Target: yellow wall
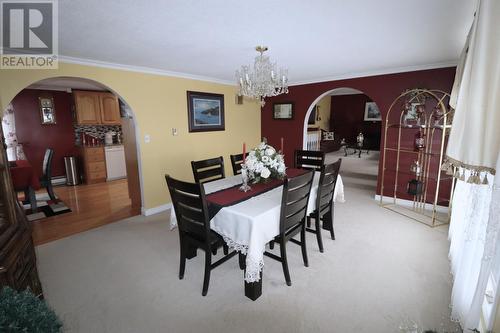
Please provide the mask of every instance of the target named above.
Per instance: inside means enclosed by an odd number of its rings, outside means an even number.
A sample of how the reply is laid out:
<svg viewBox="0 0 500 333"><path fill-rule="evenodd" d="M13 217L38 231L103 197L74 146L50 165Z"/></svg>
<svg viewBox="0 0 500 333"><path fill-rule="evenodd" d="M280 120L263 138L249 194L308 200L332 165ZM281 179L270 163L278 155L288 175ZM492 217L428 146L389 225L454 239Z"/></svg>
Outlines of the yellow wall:
<svg viewBox="0 0 500 333"><path fill-rule="evenodd" d="M250 148L258 144L261 136L260 120L261 116L260 106L252 101L245 100L243 105L236 105L233 99L237 89L233 86L194 80L82 65L59 63L59 70L0 70L0 110L4 110L17 93L29 85L41 79L60 76L80 77L95 80L107 86L120 96L129 104L135 115L139 133L138 143L140 143L144 199L143 206L146 210L170 202L164 178L166 173L179 178L192 181L190 161L222 155L225 159L226 173L232 174L229 154L240 153L244 141ZM225 94L225 131L194 133L188 133L187 104L186 90ZM144 143L144 134L150 134L151 143ZM178 136L172 136L171 131L174 127L178 129Z"/></svg>
<svg viewBox="0 0 500 333"><path fill-rule="evenodd" d="M320 100L316 105L319 107L319 112L318 110L320 120L319 121L317 116L315 125L316 126L326 131L329 131L330 123L331 100L331 96L326 96Z"/></svg>

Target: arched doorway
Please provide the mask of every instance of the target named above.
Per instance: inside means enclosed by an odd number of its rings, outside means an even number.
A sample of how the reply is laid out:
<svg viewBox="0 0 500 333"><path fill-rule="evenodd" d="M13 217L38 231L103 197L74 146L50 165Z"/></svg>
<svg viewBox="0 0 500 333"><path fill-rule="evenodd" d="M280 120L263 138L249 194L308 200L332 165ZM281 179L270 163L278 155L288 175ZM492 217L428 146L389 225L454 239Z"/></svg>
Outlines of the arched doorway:
<svg viewBox="0 0 500 333"><path fill-rule="evenodd" d="M26 87L15 96L9 105L12 119L16 119L15 128L22 130L13 134L17 136L34 170L34 178L41 177L43 161L47 148L53 148L52 169L52 183L59 200L48 200L47 205L55 212L62 207L55 207L61 202L71 213L47 215L45 206L41 211L37 205L32 217L33 221L35 242L40 244L132 216L140 214L143 198L139 141L137 137L138 129L134 112L118 92L96 81L78 77L54 77L35 82ZM80 176L84 174L83 185L71 186L63 186L67 179L66 169L63 160L64 156L76 156ZM94 122L81 118L81 105L77 100L77 93L86 95L85 103L95 108L97 117ZM52 107L54 118L51 124L50 118L44 119ZM109 110L113 110L114 118L108 120ZM46 216L36 215L43 212ZM88 104L88 100L96 102Z"/></svg>
<svg viewBox="0 0 500 333"><path fill-rule="evenodd" d="M381 119L381 113L375 101L362 91L348 87L342 87L327 91L318 96L310 105L305 115L303 127L303 149L320 150L325 152L326 163L332 163L339 158L343 159L341 171L346 185L369 190L370 195L376 193L380 153L380 145L382 124ZM362 147L358 144L362 137Z"/></svg>

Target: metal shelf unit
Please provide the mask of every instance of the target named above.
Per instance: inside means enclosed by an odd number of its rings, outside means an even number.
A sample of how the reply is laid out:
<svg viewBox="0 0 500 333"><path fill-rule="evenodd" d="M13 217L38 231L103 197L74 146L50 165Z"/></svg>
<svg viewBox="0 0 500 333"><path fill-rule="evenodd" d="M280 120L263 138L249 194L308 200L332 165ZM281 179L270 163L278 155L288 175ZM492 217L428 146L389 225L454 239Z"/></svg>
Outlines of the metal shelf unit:
<svg viewBox="0 0 500 333"><path fill-rule="evenodd" d="M453 109L446 107L450 94L439 90L413 89L404 92L393 101L386 116L384 130L384 138L380 202L381 206L432 227L449 223L451 210L451 199L456 181L451 176L443 175L440 167L443 162L445 147L450 130L453 116ZM402 185L397 183L401 175L411 176L410 170L400 170L402 155L410 155L421 165L422 171L418 176L413 173L415 179L422 182L422 194L413 195L410 201L400 198L410 194L401 190ZM405 120L408 109L401 108L399 116L399 122L394 122L398 109L403 102L405 105L418 104L425 110L417 124L408 124ZM417 150L404 146L402 142L402 134L410 131L414 132L416 130L420 131L425 139L425 148ZM388 200L383 196L390 192L385 186L385 181L389 173L394 174L392 192L392 199ZM397 145L393 147L388 146L388 130L397 131ZM387 153L396 154L396 163L388 167L386 157ZM448 188L443 193L443 185L444 181L452 181L447 196ZM433 188L435 193L429 193L429 188ZM447 206L437 205L447 201ZM440 139L434 142L435 137Z"/></svg>

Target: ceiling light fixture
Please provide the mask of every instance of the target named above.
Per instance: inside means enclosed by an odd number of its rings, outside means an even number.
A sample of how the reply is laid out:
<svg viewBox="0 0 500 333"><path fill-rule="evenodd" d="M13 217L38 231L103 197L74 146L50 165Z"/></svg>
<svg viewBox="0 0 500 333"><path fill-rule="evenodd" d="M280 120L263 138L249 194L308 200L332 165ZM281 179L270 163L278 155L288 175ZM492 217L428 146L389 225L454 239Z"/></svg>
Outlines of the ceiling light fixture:
<svg viewBox="0 0 500 333"><path fill-rule="evenodd" d="M264 56L264 52L268 51L268 47L264 46L256 46L256 51L260 53L255 59L252 73L250 66L242 66L241 69L236 71L236 77L239 90L238 95L259 99L261 106L265 105L265 98L279 95L284 93L288 93L288 70L281 67L278 74L277 70L277 63L271 63L269 56Z"/></svg>

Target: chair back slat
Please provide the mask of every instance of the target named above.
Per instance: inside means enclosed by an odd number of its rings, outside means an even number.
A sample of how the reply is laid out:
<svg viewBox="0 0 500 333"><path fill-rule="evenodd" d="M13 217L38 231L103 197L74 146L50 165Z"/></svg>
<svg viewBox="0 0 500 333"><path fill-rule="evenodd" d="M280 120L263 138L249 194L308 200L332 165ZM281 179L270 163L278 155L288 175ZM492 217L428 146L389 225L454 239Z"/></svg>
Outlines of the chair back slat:
<svg viewBox="0 0 500 333"><path fill-rule="evenodd" d="M333 196L342 160L343 159L339 159L335 162L330 164L325 165L321 173L319 181L316 202L316 208L317 212L321 215L328 211L331 205L333 200Z"/></svg>
<svg viewBox="0 0 500 333"><path fill-rule="evenodd" d="M191 162L193 174L196 183L202 183L216 180L220 179L225 178L224 163L223 158L221 155L220 157L209 159Z"/></svg>
<svg viewBox="0 0 500 333"><path fill-rule="evenodd" d="M324 152L319 151L299 150L295 150L294 158L295 164L295 168L311 169L317 171L321 171L323 167L325 158Z"/></svg>
<svg viewBox="0 0 500 333"><path fill-rule="evenodd" d="M314 175L314 171L310 171L302 175L293 178L285 179L282 197L280 223L280 233L284 233L288 230L294 227L305 220L310 192Z"/></svg>
<svg viewBox="0 0 500 333"><path fill-rule="evenodd" d="M178 202L178 209L180 216L184 219L188 219L192 222L194 223L203 224L204 222L204 215L203 210L198 208L186 205L180 202Z"/></svg>
<svg viewBox="0 0 500 333"><path fill-rule="evenodd" d="M236 175L241 174L241 170L243 162L244 162L243 158L243 154L238 154L234 155L230 155L231 162L233 171L233 174Z"/></svg>
<svg viewBox="0 0 500 333"><path fill-rule="evenodd" d="M210 227L207 204L204 191L203 185L199 183L191 183L178 180L166 175L165 177L169 190L173 204L178 226L180 232L190 235L199 240L203 240L208 241L210 231Z"/></svg>

